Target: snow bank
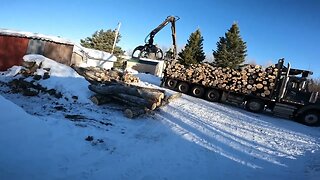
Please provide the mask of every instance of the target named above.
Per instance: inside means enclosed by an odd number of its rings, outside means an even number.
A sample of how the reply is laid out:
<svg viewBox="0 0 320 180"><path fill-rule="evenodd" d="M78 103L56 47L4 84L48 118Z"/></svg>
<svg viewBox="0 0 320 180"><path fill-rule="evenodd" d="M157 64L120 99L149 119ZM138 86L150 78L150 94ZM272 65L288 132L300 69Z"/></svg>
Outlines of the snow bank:
<svg viewBox="0 0 320 180"><path fill-rule="evenodd" d="M28 114L21 108L11 102L0 96L0 109L1 115L0 124L1 122L0 131L0 141L1 145L0 162L0 179L18 179L22 178L28 179L32 178L32 173L36 168L40 175L44 176L47 171L42 164L46 164L50 161L52 161L51 157L46 155L50 152L50 144L48 137L50 137L52 132L48 131L49 127L41 120ZM7 114L2 110L6 110Z"/></svg>
<svg viewBox="0 0 320 180"><path fill-rule="evenodd" d="M17 105L0 96L0 111L1 115L0 122L0 142L1 146L0 153L0 179L31 179L35 180L50 179L85 179L88 175L85 171L94 165L89 163L94 160L97 161L101 158L98 152L93 149L89 142L84 140L88 134L94 134L90 130L76 127L72 122L59 119L54 119L46 117L47 122L42 117L38 118L27 113ZM98 179L102 179L100 176Z"/></svg>
<svg viewBox="0 0 320 180"><path fill-rule="evenodd" d="M12 66L12 67L7 70L8 71L1 72L1 75L5 76L3 77L8 77L9 80L12 76L13 76L17 75L20 71L22 68L21 66ZM1 80L5 80L7 79L3 79Z"/></svg>
<svg viewBox="0 0 320 180"><path fill-rule="evenodd" d="M70 67L59 63L55 61L45 57L41 55L26 55L22 58L26 61L35 61L38 65L42 62L41 69L38 69L37 74L42 75L44 74L44 68L50 68L50 79L40 80L39 83L43 86L49 89L54 89L62 93L65 97L72 98L72 96L78 96L79 100L83 102L89 102L88 98L90 97L91 93L88 88L89 83L86 80Z"/></svg>

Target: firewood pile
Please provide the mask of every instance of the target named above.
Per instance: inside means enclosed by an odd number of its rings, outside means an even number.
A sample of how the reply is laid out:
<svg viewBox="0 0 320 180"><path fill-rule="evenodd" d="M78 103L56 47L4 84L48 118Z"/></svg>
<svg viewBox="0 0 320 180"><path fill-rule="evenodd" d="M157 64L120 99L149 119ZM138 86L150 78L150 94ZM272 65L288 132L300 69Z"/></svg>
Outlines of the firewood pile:
<svg viewBox="0 0 320 180"><path fill-rule="evenodd" d="M86 78L89 82L94 84L101 83L107 83L113 81L121 81L127 83L137 83L139 82L139 78L133 75L126 73L121 72L114 70L109 70L97 67L90 67L86 68L80 67L72 67L77 73Z"/></svg>
<svg viewBox="0 0 320 180"><path fill-rule="evenodd" d="M193 64L189 66L180 65L177 61L173 61L167 65L167 67L165 70L165 75L167 78L178 79L182 81L186 81L192 83L200 84L207 87L214 87L219 89L242 93L247 94L252 94L263 97L268 97L274 89L276 81L276 77L278 73L278 69L274 65L269 67L265 69L258 65L247 65L237 69L217 67L211 65L207 63L197 64Z"/></svg>
<svg viewBox="0 0 320 180"><path fill-rule="evenodd" d="M21 75L23 76L18 79L14 79L7 84L11 88L11 92L15 93L19 93L25 96L37 96L40 92L42 93L46 93L53 96L57 98L62 98L63 96L62 94L54 89L47 89L47 88L40 85L37 81L41 80L42 79L46 79L50 78L50 68L42 68L42 64L41 62L39 65L35 62L27 61L23 61L21 65L22 66L21 70L14 76ZM41 75L37 74L37 69L41 69L41 67L44 72L43 75ZM33 77L31 81L28 81L25 79L29 77Z"/></svg>
<svg viewBox="0 0 320 180"><path fill-rule="evenodd" d="M24 77L28 77L33 76L33 79L38 80L42 79L46 79L50 78L50 68L43 68L44 72L43 76L36 74L37 70L41 68L42 64L41 62L39 65L36 62L32 61L23 61L21 66L24 67L18 72L17 76L18 74L22 74Z"/></svg>

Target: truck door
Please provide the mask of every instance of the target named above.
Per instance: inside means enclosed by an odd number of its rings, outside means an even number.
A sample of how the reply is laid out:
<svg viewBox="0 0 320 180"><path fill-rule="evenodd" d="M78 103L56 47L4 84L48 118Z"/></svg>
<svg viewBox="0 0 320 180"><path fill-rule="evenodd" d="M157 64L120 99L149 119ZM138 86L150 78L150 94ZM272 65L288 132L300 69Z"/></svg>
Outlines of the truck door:
<svg viewBox="0 0 320 180"><path fill-rule="evenodd" d="M310 97L310 93L308 93L306 85L306 81L295 77L291 77L293 78L290 78L287 87L287 89L284 96L283 101L299 104L303 105L307 103Z"/></svg>

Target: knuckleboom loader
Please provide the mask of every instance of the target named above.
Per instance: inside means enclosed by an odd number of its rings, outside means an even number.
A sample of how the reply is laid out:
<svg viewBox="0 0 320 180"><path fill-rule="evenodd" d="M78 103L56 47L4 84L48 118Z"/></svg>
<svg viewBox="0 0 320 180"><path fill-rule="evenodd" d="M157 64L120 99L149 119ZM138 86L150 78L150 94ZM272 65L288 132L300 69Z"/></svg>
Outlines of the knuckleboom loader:
<svg viewBox="0 0 320 180"><path fill-rule="evenodd" d="M165 56L162 50L154 44L154 38L157 33L166 26L170 23L171 23L172 41L173 45L170 55L166 53L167 58L170 59L176 59L177 55L176 36L176 29L175 24L180 18L176 16L168 16L161 24L150 32L145 39L145 45L141 45L137 47L133 50L132 57L133 58L143 58L159 60L163 60Z"/></svg>
<svg viewBox="0 0 320 180"><path fill-rule="evenodd" d="M274 66L277 71L274 76L273 83L273 87L271 91L269 91L268 96L259 96L253 93L245 93L233 90L227 86L213 85L209 85L189 79L187 80L179 76L186 76L185 73L180 75L175 74L175 76L168 74L175 66L169 65L165 69L161 84L162 86L173 90L182 92L196 97L205 99L214 102L227 102L241 105L249 111L258 113L266 110L270 111L276 116L294 119L306 125L313 126L320 125L320 101L319 92L310 92L308 89L308 84L309 82L308 77L313 73L310 71L291 68L290 62L285 67L284 63L284 59L280 59ZM213 77L217 75L212 70L212 72ZM246 84L251 85L247 82L241 82Z"/></svg>

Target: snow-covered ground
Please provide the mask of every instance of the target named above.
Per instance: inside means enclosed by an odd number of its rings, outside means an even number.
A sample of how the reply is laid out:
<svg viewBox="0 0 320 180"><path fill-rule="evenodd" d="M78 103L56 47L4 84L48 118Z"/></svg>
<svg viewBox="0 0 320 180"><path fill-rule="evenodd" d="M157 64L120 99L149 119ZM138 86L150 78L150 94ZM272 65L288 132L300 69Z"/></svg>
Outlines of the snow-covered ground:
<svg viewBox="0 0 320 180"><path fill-rule="evenodd" d="M153 179L290 179L318 179L320 175L320 127L308 127L289 120L273 117L266 114L254 114L232 106L216 103L212 103L185 95L166 106L158 110L152 115L145 115L133 120L128 119L123 116L121 106L114 104L99 106L94 105L88 99L92 93L88 90L86 81L70 68L44 58L42 64L51 68L52 73L49 79L38 81L42 86L54 88L63 93L64 97L57 99L47 94L42 94L32 97L28 97L12 93L6 83L13 78L20 78L14 74L21 67L15 67L7 72L0 73L0 179L142 179L146 180ZM143 74L138 74L144 86L159 87L160 79L151 75ZM87 136L92 136L94 141L86 141ZM75 115L81 118L69 118ZM75 95L79 99L72 99Z"/></svg>

